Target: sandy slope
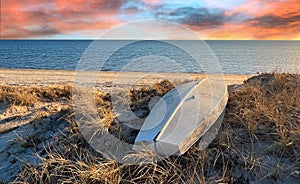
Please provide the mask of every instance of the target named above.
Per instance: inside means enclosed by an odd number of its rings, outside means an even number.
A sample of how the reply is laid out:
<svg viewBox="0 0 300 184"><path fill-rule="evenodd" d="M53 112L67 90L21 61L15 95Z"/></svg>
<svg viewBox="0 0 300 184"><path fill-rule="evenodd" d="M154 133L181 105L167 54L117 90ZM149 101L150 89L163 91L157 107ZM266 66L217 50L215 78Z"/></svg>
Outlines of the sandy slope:
<svg viewBox="0 0 300 184"><path fill-rule="evenodd" d="M23 169L24 165L28 162L32 164L39 163L38 159L35 153L36 149L41 157L45 157L44 149L54 144L54 136L60 139L65 132L69 125L61 116L63 116L63 109L68 108L62 103L46 102L29 106L8 107L6 103L0 102L0 181L7 182L12 181L19 172ZM94 83L95 75L97 78L97 86L103 87L103 89L109 89L112 85L125 86L155 83L163 79L168 79L175 83L179 83L186 80L195 79L200 79L206 76L202 74L186 74L164 73L153 73L131 72L118 73L116 72L82 72L79 74L73 71L55 70L24 70L0 69L0 85L46 85L72 83L75 81L79 81L83 83ZM224 75L225 81L228 85L241 83L251 75ZM220 78L220 75L209 75L213 78ZM41 140L47 140L46 146Z"/></svg>

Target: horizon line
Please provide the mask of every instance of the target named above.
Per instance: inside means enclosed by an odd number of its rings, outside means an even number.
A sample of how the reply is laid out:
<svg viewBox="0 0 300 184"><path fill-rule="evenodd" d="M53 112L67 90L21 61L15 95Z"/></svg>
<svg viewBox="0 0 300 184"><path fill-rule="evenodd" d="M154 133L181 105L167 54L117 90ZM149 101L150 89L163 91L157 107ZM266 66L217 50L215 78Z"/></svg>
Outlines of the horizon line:
<svg viewBox="0 0 300 184"><path fill-rule="evenodd" d="M144 41L300 41L300 40L296 39L111 39L113 38L107 39L80 39L82 38L72 39L68 38L64 39L47 39L43 38L39 39L35 38L25 39L1 39L0 37L0 41L41 41L98 41L96 40L103 41Z"/></svg>

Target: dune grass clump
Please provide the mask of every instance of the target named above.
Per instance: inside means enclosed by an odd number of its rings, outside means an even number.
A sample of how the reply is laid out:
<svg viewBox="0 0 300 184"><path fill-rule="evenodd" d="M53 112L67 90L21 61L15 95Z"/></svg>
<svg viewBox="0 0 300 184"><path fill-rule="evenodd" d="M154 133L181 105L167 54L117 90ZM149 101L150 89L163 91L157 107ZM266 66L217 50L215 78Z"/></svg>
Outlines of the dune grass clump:
<svg viewBox="0 0 300 184"><path fill-rule="evenodd" d="M20 86L0 86L0 101L16 105L30 105L40 101L56 101L66 99L70 99L72 95L72 86L70 85L55 85L51 86L41 87L35 86L26 87Z"/></svg>
<svg viewBox="0 0 300 184"><path fill-rule="evenodd" d="M130 107L133 112L137 110L145 110L145 113L140 117L144 117L147 116L150 111L149 107L149 103L151 99L151 98L156 97L160 98L161 97L169 91L175 87L174 84L167 80L163 80L151 86L149 86L143 85L142 87L138 88L132 88L130 91Z"/></svg>
<svg viewBox="0 0 300 184"><path fill-rule="evenodd" d="M52 146L46 149L47 157L42 157L38 156L42 163L37 166L27 164L22 172L18 176L15 182L40 183L116 183L120 180L118 164L112 160L108 160L101 158L101 156L90 148L86 142L81 136L76 129L72 128L72 133L66 138L58 141Z"/></svg>
<svg viewBox="0 0 300 184"><path fill-rule="evenodd" d="M2 86L0 88L0 101L7 103L19 105L28 105L33 104L39 101L40 100L35 93L24 90L26 88L20 87Z"/></svg>
<svg viewBox="0 0 300 184"><path fill-rule="evenodd" d="M226 110L225 120L219 133L212 145L219 147L222 157L227 163L227 169L232 174L228 175L235 181L242 182L257 181L265 183L272 182L286 182L290 183L299 179L300 159L300 138L299 134L300 118L300 76L291 74L280 74L273 73L269 74L264 74L250 78L245 82L243 86L235 90L230 96Z"/></svg>
<svg viewBox="0 0 300 184"><path fill-rule="evenodd" d="M296 183L300 177L300 99L300 76L291 74L280 74L273 73L260 75L249 79L241 86L233 90L230 95L226 110L225 118L217 136L211 144L204 150L199 150L196 144L183 155L169 157L156 163L141 163L136 165L122 164L104 158L88 146L76 129L48 151L48 157L41 158L41 162L38 166L29 165L20 173L16 181L26 181L32 183L56 182L89 183L249 183L253 182L270 183ZM165 85L161 85L130 90L133 110L146 106L152 96L161 96L173 87L167 81ZM109 96L99 95L98 106L110 109Z"/></svg>
<svg viewBox="0 0 300 184"><path fill-rule="evenodd" d="M245 128L247 137L257 141L262 141L267 140L280 149L291 149L292 152L299 151L300 139L300 79L299 75L283 74L277 74L274 73L270 74L264 74L260 76L249 79L244 85L242 89L236 91L230 98L227 118L227 123L234 127L236 126Z"/></svg>

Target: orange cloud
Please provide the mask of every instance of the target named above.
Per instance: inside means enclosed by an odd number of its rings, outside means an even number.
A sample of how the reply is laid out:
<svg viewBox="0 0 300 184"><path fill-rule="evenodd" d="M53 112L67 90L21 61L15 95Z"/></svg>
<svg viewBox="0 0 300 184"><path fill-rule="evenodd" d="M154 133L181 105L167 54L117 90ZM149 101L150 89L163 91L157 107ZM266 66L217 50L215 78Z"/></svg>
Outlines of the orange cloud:
<svg viewBox="0 0 300 184"><path fill-rule="evenodd" d="M1 28L0 33L1 39L14 39L43 36L59 34L67 34L75 31L96 30L100 30L109 28L120 23L114 16L117 12L122 1L113 1L113 4L110 0L95 1L88 1L78 0L72 1L60 0L56 0L52 2L46 1L39 1L37 0L28 2L15 0L4 0L1 5Z"/></svg>
<svg viewBox="0 0 300 184"><path fill-rule="evenodd" d="M250 16L242 22L238 23L228 23L219 27L218 30L208 30L208 38L213 39L256 39L277 39L281 40L290 39L295 39L299 38L300 32L300 5L299 0L277 0L272 1L264 0L247 0L245 3L230 10L227 14L231 15L236 14L244 14Z"/></svg>

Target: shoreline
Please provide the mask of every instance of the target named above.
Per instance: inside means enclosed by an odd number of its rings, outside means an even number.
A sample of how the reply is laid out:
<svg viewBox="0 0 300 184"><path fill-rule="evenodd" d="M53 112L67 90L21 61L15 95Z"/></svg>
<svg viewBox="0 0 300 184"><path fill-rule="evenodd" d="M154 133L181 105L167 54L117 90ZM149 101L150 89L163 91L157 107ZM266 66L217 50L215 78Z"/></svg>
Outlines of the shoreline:
<svg viewBox="0 0 300 184"><path fill-rule="evenodd" d="M105 71L82 71L78 73L72 70L57 70L15 69L0 69L0 85L19 85L23 86L32 85L41 85L62 84L66 84L73 83L76 77L80 76L79 81L87 83L95 83L98 85L110 86L112 83L123 86L127 86L131 84L137 85L148 84L152 84L160 80L164 79L168 79L172 81L179 81L192 80L204 78L207 74L187 73L165 73L143 72L127 72ZM227 85L240 84L244 81L256 74L245 75L233 74L224 74L224 79ZM220 74L208 74L209 77L214 78L220 79ZM94 78L97 77L97 80Z"/></svg>

